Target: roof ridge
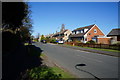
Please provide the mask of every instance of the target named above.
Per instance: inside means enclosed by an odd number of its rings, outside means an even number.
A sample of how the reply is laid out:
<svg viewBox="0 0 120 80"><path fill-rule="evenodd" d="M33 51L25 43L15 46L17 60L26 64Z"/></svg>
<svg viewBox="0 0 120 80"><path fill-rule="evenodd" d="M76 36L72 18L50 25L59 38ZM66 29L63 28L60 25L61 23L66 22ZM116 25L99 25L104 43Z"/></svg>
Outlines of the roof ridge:
<svg viewBox="0 0 120 80"><path fill-rule="evenodd" d="M93 25L90 25L82 27L75 29L76 30L85 28L89 27L87 28L92 27L96 24L91 24ZM74 30L73 29L73 31L74 31Z"/></svg>

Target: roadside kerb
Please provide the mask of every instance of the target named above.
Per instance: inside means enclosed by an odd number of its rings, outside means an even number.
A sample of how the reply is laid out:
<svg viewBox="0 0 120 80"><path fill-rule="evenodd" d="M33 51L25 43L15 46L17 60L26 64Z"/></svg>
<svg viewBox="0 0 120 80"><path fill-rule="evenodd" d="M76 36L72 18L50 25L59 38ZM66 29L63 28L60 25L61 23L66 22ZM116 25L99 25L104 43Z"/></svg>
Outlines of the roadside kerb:
<svg viewBox="0 0 120 80"><path fill-rule="evenodd" d="M66 72L75 77L79 77L77 76L74 74L73 74L68 70L64 68L59 65L54 61L48 57L48 56L43 53L41 53L45 55L40 57L43 59L43 64L41 65L45 65L49 67L57 67Z"/></svg>

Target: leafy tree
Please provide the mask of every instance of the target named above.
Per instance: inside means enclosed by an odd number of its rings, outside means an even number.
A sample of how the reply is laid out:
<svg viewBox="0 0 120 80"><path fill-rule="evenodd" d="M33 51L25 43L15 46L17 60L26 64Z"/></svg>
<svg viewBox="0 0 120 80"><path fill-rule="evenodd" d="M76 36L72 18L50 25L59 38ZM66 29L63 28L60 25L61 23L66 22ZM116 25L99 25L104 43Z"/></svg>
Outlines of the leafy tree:
<svg viewBox="0 0 120 80"><path fill-rule="evenodd" d="M48 42L50 42L51 39L48 37L47 36L45 40Z"/></svg>
<svg viewBox="0 0 120 80"><path fill-rule="evenodd" d="M30 8L28 4L26 2L26 6L27 14L25 18L24 18L22 22L23 22L23 25L19 28L20 30L20 34L24 43L26 41L31 41L32 38L31 33L33 32L32 29L32 21L30 17L31 17L30 13L31 15L31 10L28 9Z"/></svg>
<svg viewBox="0 0 120 80"><path fill-rule="evenodd" d="M45 39L44 35L41 35L41 40L45 40Z"/></svg>
<svg viewBox="0 0 120 80"><path fill-rule="evenodd" d="M2 28L5 29L10 29L14 31L15 30L20 27L21 27L22 24L23 26L23 22L22 22L25 17L27 16L28 12L27 8L28 10L26 3L22 2L9 2L11 3L7 2L3 2L2 5Z"/></svg>
<svg viewBox="0 0 120 80"><path fill-rule="evenodd" d="M10 31L11 31L18 36L21 37L22 41L22 42L29 41L30 41L30 39L32 31L32 21L30 17L31 17L31 10L29 9L30 7L27 3L23 2L13 2L7 3L9 2L3 2L2 5L2 15L3 13L2 22L2 27L3 31L9 30Z"/></svg>

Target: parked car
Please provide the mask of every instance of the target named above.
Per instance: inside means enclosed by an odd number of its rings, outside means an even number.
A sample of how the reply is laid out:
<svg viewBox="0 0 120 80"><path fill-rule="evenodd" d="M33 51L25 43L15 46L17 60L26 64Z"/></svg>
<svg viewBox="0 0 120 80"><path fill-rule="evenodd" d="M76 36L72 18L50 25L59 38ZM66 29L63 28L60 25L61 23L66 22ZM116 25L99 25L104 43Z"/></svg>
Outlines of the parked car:
<svg viewBox="0 0 120 80"><path fill-rule="evenodd" d="M63 44L65 42L60 40L58 42L59 44Z"/></svg>

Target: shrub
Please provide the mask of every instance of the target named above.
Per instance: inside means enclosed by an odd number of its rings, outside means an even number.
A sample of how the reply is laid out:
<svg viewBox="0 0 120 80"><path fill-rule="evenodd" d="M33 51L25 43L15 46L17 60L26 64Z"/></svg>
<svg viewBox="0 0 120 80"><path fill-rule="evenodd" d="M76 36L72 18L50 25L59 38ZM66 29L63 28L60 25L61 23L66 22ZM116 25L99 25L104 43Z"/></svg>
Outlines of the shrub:
<svg viewBox="0 0 120 80"><path fill-rule="evenodd" d="M58 40L55 39L51 39L50 42L53 43L58 43L56 41Z"/></svg>
<svg viewBox="0 0 120 80"><path fill-rule="evenodd" d="M22 80L26 80L24 79L31 80L60 80L61 76L62 78L61 74L59 74L55 73L52 69L46 66L41 66L43 67L37 67L30 70L27 70L25 76L27 77L22 77Z"/></svg>
<svg viewBox="0 0 120 80"><path fill-rule="evenodd" d="M92 40L91 40L86 43L90 44L95 44L96 42Z"/></svg>

